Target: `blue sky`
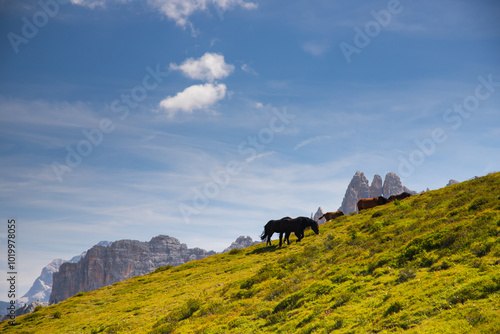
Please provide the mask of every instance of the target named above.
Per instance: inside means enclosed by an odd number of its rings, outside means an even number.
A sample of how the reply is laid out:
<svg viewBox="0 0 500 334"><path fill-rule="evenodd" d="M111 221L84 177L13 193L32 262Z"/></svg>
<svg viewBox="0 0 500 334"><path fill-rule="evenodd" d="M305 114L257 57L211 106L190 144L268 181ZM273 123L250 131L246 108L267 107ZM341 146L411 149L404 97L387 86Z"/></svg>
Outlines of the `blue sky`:
<svg viewBox="0 0 500 334"><path fill-rule="evenodd" d="M136 239L146 241L161 233L175 237L190 246L221 251L242 234L257 239L266 221L283 216L308 216L320 206L331 212L339 207L349 181L358 169L371 180L374 174L398 173L406 186L417 191L440 188L451 179L464 180L500 169L500 4L496 1L359 1L161 0L76 0L0 1L0 16L0 218L5 222L12 217L18 220L19 293L24 294L44 266L55 258L69 259L102 240ZM6 270L6 258L2 251L0 269ZM1 244L6 245L6 228L1 231Z"/></svg>

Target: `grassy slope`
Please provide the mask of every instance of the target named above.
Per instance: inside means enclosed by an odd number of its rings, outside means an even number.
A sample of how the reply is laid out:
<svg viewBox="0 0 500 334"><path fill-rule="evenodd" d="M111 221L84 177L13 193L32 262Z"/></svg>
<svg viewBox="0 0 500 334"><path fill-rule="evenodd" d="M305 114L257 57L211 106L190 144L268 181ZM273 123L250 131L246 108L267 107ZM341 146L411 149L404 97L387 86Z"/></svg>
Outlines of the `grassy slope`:
<svg viewBox="0 0 500 334"><path fill-rule="evenodd" d="M162 268L151 274L134 278L91 292L79 294L59 304L44 308L17 319L18 326L9 326L6 321L0 324L0 333L90 333L95 332L178 333L360 333L405 331L413 333L500 333L500 172L491 175L381 206L356 215L345 216L322 225L318 236L308 232L302 242L281 248L259 245L191 262L175 268Z"/></svg>

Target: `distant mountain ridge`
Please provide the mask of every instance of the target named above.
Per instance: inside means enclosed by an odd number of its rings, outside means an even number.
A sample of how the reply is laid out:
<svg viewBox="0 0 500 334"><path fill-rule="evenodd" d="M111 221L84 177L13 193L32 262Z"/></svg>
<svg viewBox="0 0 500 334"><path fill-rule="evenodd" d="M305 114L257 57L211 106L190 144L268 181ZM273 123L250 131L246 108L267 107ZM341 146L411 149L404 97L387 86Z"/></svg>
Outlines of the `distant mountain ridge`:
<svg viewBox="0 0 500 334"><path fill-rule="evenodd" d="M80 292L89 291L127 279L134 276L147 274L160 267L169 265L177 266L193 260L198 260L216 254L215 250L210 252L200 248L189 248L177 239L166 235L160 235L147 242L143 242L135 240L121 240L105 245L101 244L90 248L79 261L72 263L64 263L60 266L59 271L53 273L53 283L49 303L56 303L66 299ZM222 252L228 252L233 249L245 248L256 244L261 241L253 241L250 236L241 236Z"/></svg>
<svg viewBox="0 0 500 334"><path fill-rule="evenodd" d="M222 253L228 252L234 249L240 249L252 246L253 245L260 243L262 241L253 241L251 237L247 236L241 236L236 239L236 241L231 244L228 248L224 249Z"/></svg>
<svg viewBox="0 0 500 334"><path fill-rule="evenodd" d="M176 266L194 260L201 259L217 253L197 248L189 249L185 244L181 244L178 239L164 235L160 235L147 242L143 242L135 240L118 240L107 246L97 245L88 250L85 256L76 263L65 263L60 266L59 271L53 274L53 284L49 302L56 303L64 300L80 292L89 291L127 279L134 276L147 274L159 267L169 265Z"/></svg>

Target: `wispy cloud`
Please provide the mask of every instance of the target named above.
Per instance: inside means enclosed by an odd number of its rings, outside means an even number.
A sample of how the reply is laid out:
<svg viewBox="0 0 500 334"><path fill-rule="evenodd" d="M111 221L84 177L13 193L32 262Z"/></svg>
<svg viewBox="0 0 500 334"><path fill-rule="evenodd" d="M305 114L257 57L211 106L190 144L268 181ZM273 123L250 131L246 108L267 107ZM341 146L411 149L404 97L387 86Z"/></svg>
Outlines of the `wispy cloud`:
<svg viewBox="0 0 500 334"><path fill-rule="evenodd" d="M302 48L305 52L310 54L314 56L320 56L324 54L328 51L330 46L327 42L311 41L309 41L302 44Z"/></svg>
<svg viewBox="0 0 500 334"><path fill-rule="evenodd" d="M258 73L252 68L247 64L243 64L241 67L241 68L244 72L249 73L254 75L258 75Z"/></svg>
<svg viewBox="0 0 500 334"><path fill-rule="evenodd" d="M248 164L256 160L258 160L268 156L274 155L277 152L267 152L253 156L250 157L245 160L246 163Z"/></svg>
<svg viewBox="0 0 500 334"><path fill-rule="evenodd" d="M235 7L240 7L246 10L256 9L259 6L255 3L242 0L148 0L147 3L154 8L173 21L179 26L184 27L188 26L193 27L189 21L190 16L199 11L207 11L210 5L217 6L217 10L229 10ZM136 1L134 0L70 0L73 4L87 7L93 9L98 7L103 8L111 4L121 4Z"/></svg>
<svg viewBox="0 0 500 334"><path fill-rule="evenodd" d="M294 150L297 150L301 148L311 144L319 141L331 139L331 136L325 135L327 136L317 136L303 141L298 144L294 147Z"/></svg>

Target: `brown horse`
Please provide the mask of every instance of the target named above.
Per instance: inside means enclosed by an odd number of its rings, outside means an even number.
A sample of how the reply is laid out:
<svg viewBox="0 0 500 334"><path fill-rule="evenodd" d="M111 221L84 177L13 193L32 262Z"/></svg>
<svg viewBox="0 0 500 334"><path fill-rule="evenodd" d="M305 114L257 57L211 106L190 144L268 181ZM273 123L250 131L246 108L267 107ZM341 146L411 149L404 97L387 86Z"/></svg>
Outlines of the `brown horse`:
<svg viewBox="0 0 500 334"><path fill-rule="evenodd" d="M336 218L344 215L344 214L341 210L334 212L328 212L324 214L320 217L319 216L318 220L322 220L320 219L325 218L327 222L328 221L332 220Z"/></svg>
<svg viewBox="0 0 500 334"><path fill-rule="evenodd" d="M388 200L381 196L376 197L360 199L357 204L358 210L359 211L372 208L381 205L388 203Z"/></svg>
<svg viewBox="0 0 500 334"><path fill-rule="evenodd" d="M393 195L388 198L388 202L391 202L397 199L397 200L401 200L409 197L412 196L410 193L404 192L398 195Z"/></svg>

